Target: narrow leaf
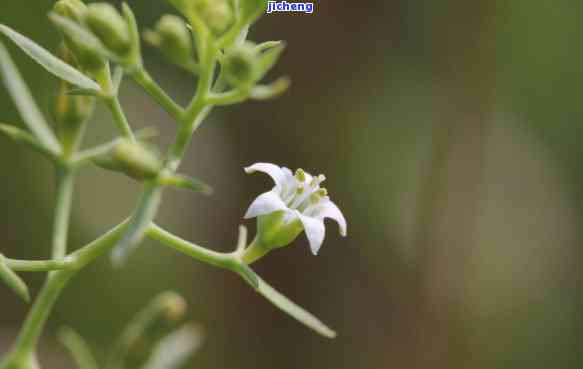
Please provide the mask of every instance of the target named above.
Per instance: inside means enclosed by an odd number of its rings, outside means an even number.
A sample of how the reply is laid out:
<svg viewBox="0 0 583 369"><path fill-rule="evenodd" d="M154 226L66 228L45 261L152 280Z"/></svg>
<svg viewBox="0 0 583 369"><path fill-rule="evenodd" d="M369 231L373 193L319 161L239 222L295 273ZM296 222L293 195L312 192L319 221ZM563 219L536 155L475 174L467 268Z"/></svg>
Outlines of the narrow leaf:
<svg viewBox="0 0 583 369"><path fill-rule="evenodd" d="M193 325L185 325L166 336L157 344L151 356L142 369L177 369L183 367L187 361L202 345L203 341L203 337L201 329Z"/></svg>
<svg viewBox="0 0 583 369"><path fill-rule="evenodd" d="M258 290L260 286L260 283L258 275L246 264L244 263L238 263L233 269L248 283L255 289Z"/></svg>
<svg viewBox="0 0 583 369"><path fill-rule="evenodd" d="M33 41L8 27L4 25L0 24L0 32L9 38L29 56L51 73L60 78L72 84L85 89L101 90L100 86L94 81L63 61L56 57Z"/></svg>
<svg viewBox="0 0 583 369"><path fill-rule="evenodd" d="M29 133L23 130L13 126L4 124L0 124L0 132L18 143L26 145L30 147L44 155L54 158L54 153L53 153L33 136Z"/></svg>
<svg viewBox="0 0 583 369"><path fill-rule="evenodd" d="M335 338L337 333L328 327L317 318L299 306L277 291L258 276L257 276L259 284L257 292L266 298L277 307L322 336L329 338Z"/></svg>
<svg viewBox="0 0 583 369"><path fill-rule="evenodd" d="M61 147L36 104L27 86L23 80L18 70L14 64L4 45L0 42L0 74L8 92L12 98L22 118L34 135L48 148L54 153L61 153Z"/></svg>
<svg viewBox="0 0 583 369"><path fill-rule="evenodd" d="M86 341L76 332L72 328L65 327L60 330L58 334L59 341L67 348L73 358L79 369L98 369L98 365Z"/></svg>
<svg viewBox="0 0 583 369"><path fill-rule="evenodd" d="M9 287L21 298L26 302L30 302L30 294L28 288L22 279L7 266L4 256L0 254L0 279Z"/></svg>

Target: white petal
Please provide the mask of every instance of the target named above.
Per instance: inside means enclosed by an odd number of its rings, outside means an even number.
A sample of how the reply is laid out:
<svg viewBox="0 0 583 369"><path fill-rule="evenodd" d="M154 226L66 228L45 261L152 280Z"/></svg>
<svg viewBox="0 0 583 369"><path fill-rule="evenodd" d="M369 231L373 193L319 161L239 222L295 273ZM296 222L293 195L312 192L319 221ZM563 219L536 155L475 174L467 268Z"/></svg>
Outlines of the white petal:
<svg viewBox="0 0 583 369"><path fill-rule="evenodd" d="M285 174L283 170L278 166L273 164L267 163L257 163L245 168L244 167L245 172L249 174L256 172L261 172L266 174L270 176L278 187L284 186L285 180Z"/></svg>
<svg viewBox="0 0 583 369"><path fill-rule="evenodd" d="M338 224L340 230L340 234L345 237L347 234L347 223L345 218L339 208L332 201L328 200L322 202L318 204L318 208L315 212L315 216L320 219L329 218L335 220Z"/></svg>
<svg viewBox="0 0 583 369"><path fill-rule="evenodd" d="M303 215L301 213L297 212L300 219L303 225L306 234L310 244L311 251L316 255L321 247L325 237L325 228L323 220Z"/></svg>
<svg viewBox="0 0 583 369"><path fill-rule="evenodd" d="M258 196L252 203L249 207L244 217L246 219L248 219L267 214L277 211L287 209L286 205L281 199L278 194L272 191L269 191Z"/></svg>

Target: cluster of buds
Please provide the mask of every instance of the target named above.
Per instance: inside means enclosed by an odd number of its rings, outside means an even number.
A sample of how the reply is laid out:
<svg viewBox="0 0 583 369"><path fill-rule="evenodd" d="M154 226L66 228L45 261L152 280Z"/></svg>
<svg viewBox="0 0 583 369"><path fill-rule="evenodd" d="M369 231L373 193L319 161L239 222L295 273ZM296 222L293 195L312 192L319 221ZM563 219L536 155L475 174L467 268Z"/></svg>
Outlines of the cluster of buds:
<svg viewBox="0 0 583 369"><path fill-rule="evenodd" d="M121 14L113 5L106 3L92 3L87 5L80 0L58 0L50 14L50 18L62 32L67 46L71 51L75 58L80 70L96 80L107 94L113 94L108 68L107 61L112 60L128 69L142 64L137 26L133 14L127 4L123 5Z"/></svg>

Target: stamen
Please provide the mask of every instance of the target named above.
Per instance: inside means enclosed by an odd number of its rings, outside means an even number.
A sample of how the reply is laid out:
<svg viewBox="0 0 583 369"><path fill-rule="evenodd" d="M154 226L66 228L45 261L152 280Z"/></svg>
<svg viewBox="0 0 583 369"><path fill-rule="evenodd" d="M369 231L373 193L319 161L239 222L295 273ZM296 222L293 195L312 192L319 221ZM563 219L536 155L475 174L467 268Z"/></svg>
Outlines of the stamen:
<svg viewBox="0 0 583 369"><path fill-rule="evenodd" d="M313 178L310 183L308 188L302 194L297 196L291 203L290 207L295 209L302 210L299 208L303 208L308 204L304 204L310 197L310 195L319 189L319 184L323 182L326 179L324 175L320 175Z"/></svg>
<svg viewBox="0 0 583 369"><path fill-rule="evenodd" d="M306 178L306 174L304 170L300 168L298 169L297 169L295 173L295 177L298 181L303 182L305 182Z"/></svg>
<svg viewBox="0 0 583 369"><path fill-rule="evenodd" d="M324 188L321 188L319 189L310 195L310 202L311 204L315 204L322 200L322 199L328 195L328 191Z"/></svg>

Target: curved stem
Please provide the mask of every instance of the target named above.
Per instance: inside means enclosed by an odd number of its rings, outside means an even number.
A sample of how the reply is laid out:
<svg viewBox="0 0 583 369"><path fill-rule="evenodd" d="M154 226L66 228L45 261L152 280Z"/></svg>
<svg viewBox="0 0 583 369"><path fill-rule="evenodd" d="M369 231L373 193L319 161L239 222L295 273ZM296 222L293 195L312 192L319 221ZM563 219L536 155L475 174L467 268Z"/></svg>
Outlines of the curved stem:
<svg viewBox="0 0 583 369"><path fill-rule="evenodd" d="M119 99L117 95L112 97L105 100L107 106L112 113L115 122L118 129L123 136L132 140L135 140L135 138L131 128L123 110L120 103Z"/></svg>
<svg viewBox="0 0 583 369"><path fill-rule="evenodd" d="M210 250L182 239L166 231L154 224L152 224L147 231L147 236L152 239L160 242L180 252L200 261L216 266L224 268L228 268L233 258L230 254L221 253Z"/></svg>

